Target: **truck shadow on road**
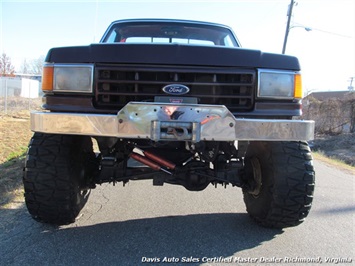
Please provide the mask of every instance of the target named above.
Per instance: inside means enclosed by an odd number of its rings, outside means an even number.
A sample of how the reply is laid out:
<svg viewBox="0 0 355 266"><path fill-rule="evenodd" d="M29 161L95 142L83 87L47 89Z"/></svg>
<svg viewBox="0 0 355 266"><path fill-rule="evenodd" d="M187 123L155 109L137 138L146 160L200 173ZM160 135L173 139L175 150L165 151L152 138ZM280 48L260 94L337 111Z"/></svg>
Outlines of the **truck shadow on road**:
<svg viewBox="0 0 355 266"><path fill-rule="evenodd" d="M8 230L4 230L0 235L3 240L0 246L0 263L20 264L31 261L31 264L59 265L134 265L150 261L161 262L165 259L179 264L186 260L195 260L193 264L197 265L202 264L208 259L235 256L244 250L251 249L275 238L283 230L269 229L260 227L251 221L247 214L241 213L216 213L150 218L104 223L86 226L80 226L80 224L58 227L37 223L30 218L25 209L17 211L17 225L12 225Z"/></svg>

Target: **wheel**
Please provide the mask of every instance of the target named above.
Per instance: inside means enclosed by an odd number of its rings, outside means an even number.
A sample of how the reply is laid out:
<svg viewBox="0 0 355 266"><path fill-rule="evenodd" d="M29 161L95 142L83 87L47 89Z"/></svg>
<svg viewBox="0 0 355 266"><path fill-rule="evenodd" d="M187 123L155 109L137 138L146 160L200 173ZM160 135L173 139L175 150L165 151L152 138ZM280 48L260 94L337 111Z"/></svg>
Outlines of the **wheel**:
<svg viewBox="0 0 355 266"><path fill-rule="evenodd" d="M87 201L90 191L87 186L92 173L94 173L95 159L95 155L93 151L91 138L84 136L54 135L35 133L30 142L26 159L23 178L25 202L28 210L32 217L37 221L59 225L68 224L73 222Z"/></svg>
<svg viewBox="0 0 355 266"><path fill-rule="evenodd" d="M313 198L315 179L315 173L312 161L311 150L306 142L251 142L248 148L245 159L245 173L244 178L247 184L243 189L244 200L247 211L252 218L262 226L276 228L282 228L296 226L303 222L310 210Z"/></svg>

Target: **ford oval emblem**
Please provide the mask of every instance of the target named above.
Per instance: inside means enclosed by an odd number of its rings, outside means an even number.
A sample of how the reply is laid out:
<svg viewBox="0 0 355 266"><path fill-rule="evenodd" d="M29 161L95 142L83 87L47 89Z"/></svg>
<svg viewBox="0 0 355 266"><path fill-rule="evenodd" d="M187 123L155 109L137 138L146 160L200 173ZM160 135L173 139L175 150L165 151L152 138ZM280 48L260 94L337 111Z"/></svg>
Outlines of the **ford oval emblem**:
<svg viewBox="0 0 355 266"><path fill-rule="evenodd" d="M190 90L187 86L179 84L170 84L165 86L164 86L162 90L166 93L168 94L175 95L182 95L188 93Z"/></svg>

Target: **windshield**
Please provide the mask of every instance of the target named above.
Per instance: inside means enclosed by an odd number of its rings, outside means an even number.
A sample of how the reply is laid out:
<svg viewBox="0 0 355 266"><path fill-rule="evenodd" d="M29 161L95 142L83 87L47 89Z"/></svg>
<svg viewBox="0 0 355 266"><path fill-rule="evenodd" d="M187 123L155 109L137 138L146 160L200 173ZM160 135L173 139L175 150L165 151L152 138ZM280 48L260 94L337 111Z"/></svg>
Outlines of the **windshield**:
<svg viewBox="0 0 355 266"><path fill-rule="evenodd" d="M176 44L199 45L217 46L234 47L238 47L238 44L232 32L227 28L210 25L188 23L160 22L138 22L134 23L121 23L113 24L104 37L101 42L106 43L156 43L167 44L171 43Z"/></svg>

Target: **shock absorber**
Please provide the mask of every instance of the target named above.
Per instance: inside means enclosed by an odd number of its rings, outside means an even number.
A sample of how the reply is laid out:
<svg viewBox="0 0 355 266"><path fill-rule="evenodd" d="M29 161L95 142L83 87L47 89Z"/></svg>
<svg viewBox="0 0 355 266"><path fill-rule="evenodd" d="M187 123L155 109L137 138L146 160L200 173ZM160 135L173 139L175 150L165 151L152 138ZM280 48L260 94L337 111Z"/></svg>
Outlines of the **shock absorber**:
<svg viewBox="0 0 355 266"><path fill-rule="evenodd" d="M155 170L162 171L171 175L172 175L172 172L166 169L173 170L176 168L176 164L173 163L151 152L136 148L139 150L145 155L143 156L135 152L130 153L130 157L142 163Z"/></svg>
<svg viewBox="0 0 355 266"><path fill-rule="evenodd" d="M174 170L176 166L177 165L173 163L156 155L151 152L147 151L142 151L145 156L146 157L159 164L160 165L172 170Z"/></svg>

